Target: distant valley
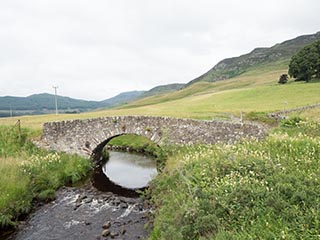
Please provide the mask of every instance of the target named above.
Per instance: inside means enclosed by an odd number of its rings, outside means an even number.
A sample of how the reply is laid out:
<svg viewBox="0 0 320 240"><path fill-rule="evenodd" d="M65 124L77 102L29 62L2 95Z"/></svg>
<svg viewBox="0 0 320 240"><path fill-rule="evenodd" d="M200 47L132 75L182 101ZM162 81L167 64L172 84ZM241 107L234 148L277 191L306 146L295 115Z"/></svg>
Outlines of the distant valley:
<svg viewBox="0 0 320 240"><path fill-rule="evenodd" d="M313 34L300 36L296 38L277 44L269 48L256 48L249 53L236 57L222 60L211 69L199 77L192 80L185 84L172 84L157 86L147 91L133 91L121 93L114 97L101 101L88 101L61 96L57 96L59 113L77 113L90 111L98 109L100 110L118 107L126 109L171 101L176 100L202 92L212 87L209 83L220 81L227 79L236 79L236 77L243 76L247 73L252 72L256 73L262 69L265 71L269 68L271 70L282 69L286 69L291 57L299 50L305 46L315 41L320 39L320 32ZM47 114L55 112L55 97L53 94L43 93L41 94L36 94L26 97L18 97L8 96L0 97L0 117L4 117L24 115ZM244 83L239 82L239 84L248 84Z"/></svg>
<svg viewBox="0 0 320 240"><path fill-rule="evenodd" d="M57 96L58 107L59 113L69 113L71 114L89 111L97 109L106 109L122 105L138 99L147 97L159 94L172 92L182 88L185 84L170 84L168 85L158 86L147 91L133 91L120 93L114 97L100 101L90 101L61 96ZM0 117L5 117L25 115L48 114L55 112L55 95L46 93L42 93L40 94L35 94L25 97L20 97L8 96L0 97Z"/></svg>

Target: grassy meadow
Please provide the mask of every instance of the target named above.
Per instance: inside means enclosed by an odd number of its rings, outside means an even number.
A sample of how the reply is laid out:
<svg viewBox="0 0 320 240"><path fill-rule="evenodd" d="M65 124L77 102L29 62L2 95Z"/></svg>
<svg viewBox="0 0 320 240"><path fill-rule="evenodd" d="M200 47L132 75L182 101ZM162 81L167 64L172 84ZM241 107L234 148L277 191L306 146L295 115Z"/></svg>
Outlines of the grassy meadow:
<svg viewBox="0 0 320 240"><path fill-rule="evenodd" d="M302 117L309 119L312 119L318 122L320 122L320 108L314 108L316 109L312 109L304 111L303 111L297 114L300 115ZM297 115L296 113L295 115Z"/></svg>
<svg viewBox="0 0 320 240"><path fill-rule="evenodd" d="M252 141L243 141L233 145L175 146L163 146L163 150L168 157L162 172L154 179L147 194L155 206L153 229L149 238L153 240L160 239L320 239L320 170L319 166L320 154L320 108L291 114L290 119L281 122L281 126L272 129L266 140L260 142ZM80 114L28 116L0 119L0 161L0 226L14 225L18 215L30 211L32 199L49 199L54 197L54 190L68 182L74 182L86 175L90 166L87 160L74 156L38 150L28 141L28 137L40 136L43 122L125 115L143 115L201 119L226 118L231 115L239 116L242 111L247 120L264 120L268 112L276 111L320 103L320 81L304 82L294 82L291 78L285 86L277 83L280 75L287 72L286 61L252 69L238 77L218 82L199 82L178 91L142 99L115 109L104 109ZM150 144L131 135L112 139L111 145L125 145L135 148ZM24 128L21 137L12 127L19 118Z"/></svg>

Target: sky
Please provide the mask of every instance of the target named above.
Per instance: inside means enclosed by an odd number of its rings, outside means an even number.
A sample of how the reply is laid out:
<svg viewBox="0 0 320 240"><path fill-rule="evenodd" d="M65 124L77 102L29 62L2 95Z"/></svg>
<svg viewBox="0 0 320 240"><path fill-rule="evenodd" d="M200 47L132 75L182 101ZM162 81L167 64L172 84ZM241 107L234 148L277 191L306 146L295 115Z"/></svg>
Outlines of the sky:
<svg viewBox="0 0 320 240"><path fill-rule="evenodd" d="M54 93L54 86L58 86L58 95L87 100L103 100L123 92L137 90L148 90L156 86L173 83L186 83L208 71L216 64L225 58L238 56L249 52L258 47L270 47L276 44L295 37L320 31L320 0L161 0L5 0L0 0L0 96L26 96L39 93Z"/></svg>

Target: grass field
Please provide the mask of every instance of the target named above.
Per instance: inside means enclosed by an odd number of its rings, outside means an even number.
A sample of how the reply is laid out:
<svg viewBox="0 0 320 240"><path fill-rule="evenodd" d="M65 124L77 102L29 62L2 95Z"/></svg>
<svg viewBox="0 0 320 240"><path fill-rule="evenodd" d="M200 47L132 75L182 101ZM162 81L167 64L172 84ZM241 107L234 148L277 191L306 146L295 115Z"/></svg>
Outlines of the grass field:
<svg viewBox="0 0 320 240"><path fill-rule="evenodd" d="M320 122L320 108L315 108L317 109L313 109L307 110L296 114L294 114L308 119L312 119L318 122Z"/></svg>
<svg viewBox="0 0 320 240"><path fill-rule="evenodd" d="M72 119L81 119L107 116L136 115L165 116L183 118L206 119L210 119L226 114L240 115L240 112L246 113L255 112L270 112L299 107L320 102L320 81L308 83L302 82L295 82L291 79L286 85L280 85L277 83L279 76L287 71L284 60L283 62L269 64L268 66L256 68L249 71L238 77L227 80L212 83L204 82L200 82L178 91L172 93L164 94L143 99L115 109L105 110L100 110L78 114L45 115L0 119L0 125L12 125L17 119L21 119L22 125L40 131L44 122L53 121L58 121ZM317 109L303 115L310 117L317 117Z"/></svg>

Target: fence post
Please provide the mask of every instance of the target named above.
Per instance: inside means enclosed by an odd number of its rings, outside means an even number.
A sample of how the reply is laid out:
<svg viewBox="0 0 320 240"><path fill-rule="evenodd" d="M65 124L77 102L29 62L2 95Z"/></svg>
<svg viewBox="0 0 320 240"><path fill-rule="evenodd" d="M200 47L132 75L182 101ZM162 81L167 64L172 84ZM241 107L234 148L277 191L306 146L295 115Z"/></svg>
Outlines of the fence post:
<svg viewBox="0 0 320 240"><path fill-rule="evenodd" d="M18 131L19 141L21 141L21 123L20 118L18 121L17 119L16 126L18 127Z"/></svg>

